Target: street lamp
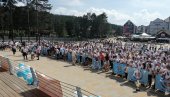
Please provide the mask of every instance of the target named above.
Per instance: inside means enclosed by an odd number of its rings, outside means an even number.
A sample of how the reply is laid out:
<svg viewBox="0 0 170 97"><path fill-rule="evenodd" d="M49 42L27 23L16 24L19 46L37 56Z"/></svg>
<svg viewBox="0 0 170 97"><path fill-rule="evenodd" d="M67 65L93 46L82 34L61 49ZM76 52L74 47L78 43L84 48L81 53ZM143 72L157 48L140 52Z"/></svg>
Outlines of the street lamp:
<svg viewBox="0 0 170 97"><path fill-rule="evenodd" d="M38 33L38 37L39 36L38 38L39 44L40 46L40 33Z"/></svg>

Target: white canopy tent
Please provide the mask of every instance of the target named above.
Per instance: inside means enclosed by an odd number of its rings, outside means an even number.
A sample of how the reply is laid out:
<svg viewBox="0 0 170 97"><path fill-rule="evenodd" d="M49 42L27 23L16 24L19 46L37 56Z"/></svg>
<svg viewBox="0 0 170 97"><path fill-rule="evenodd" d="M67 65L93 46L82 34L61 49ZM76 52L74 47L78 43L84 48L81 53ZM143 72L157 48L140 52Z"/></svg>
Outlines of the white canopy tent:
<svg viewBox="0 0 170 97"><path fill-rule="evenodd" d="M152 36L146 33L142 33L141 35L140 33L140 36L145 37L150 37Z"/></svg>
<svg viewBox="0 0 170 97"><path fill-rule="evenodd" d="M143 33L138 35L137 34L133 34L131 37L132 40L137 39L144 40L148 40L152 39L151 40L156 38L146 33Z"/></svg>
<svg viewBox="0 0 170 97"><path fill-rule="evenodd" d="M141 36L139 35L134 34L130 37L133 38L139 38Z"/></svg>
<svg viewBox="0 0 170 97"><path fill-rule="evenodd" d="M146 33L142 33L142 35L141 33L139 38L144 39L152 39L156 38Z"/></svg>

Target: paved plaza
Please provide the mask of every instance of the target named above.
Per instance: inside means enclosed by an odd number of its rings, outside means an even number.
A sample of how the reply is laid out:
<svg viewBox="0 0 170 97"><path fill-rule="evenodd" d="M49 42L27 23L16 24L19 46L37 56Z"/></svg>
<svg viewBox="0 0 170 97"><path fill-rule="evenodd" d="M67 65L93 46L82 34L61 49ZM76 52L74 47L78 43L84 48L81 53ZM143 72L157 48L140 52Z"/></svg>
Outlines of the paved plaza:
<svg viewBox="0 0 170 97"><path fill-rule="evenodd" d="M144 87L140 92L136 93L135 90L135 86L133 83L129 82L126 81L121 78L118 78L112 75L111 72L92 71L90 68L84 67L77 65L78 66L73 66L70 64L66 62L58 61L50 58L44 57L40 57L40 60L28 61L24 61L20 52L17 52L15 56L14 55L13 56L11 51L0 51L0 55L1 54L11 59L20 63L24 63L31 66L32 67L36 70L45 74L51 77L64 82L78 86L90 92L103 97L167 97L163 95L165 93L155 92L152 90L146 90ZM166 96L168 97L170 95ZM30 55L29 58L30 60Z"/></svg>

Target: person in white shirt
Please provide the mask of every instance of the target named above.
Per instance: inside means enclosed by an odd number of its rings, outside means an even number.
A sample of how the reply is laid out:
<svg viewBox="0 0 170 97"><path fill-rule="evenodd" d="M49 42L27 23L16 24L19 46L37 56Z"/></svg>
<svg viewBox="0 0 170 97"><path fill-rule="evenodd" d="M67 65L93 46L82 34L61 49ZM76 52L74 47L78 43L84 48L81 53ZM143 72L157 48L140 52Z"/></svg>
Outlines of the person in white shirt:
<svg viewBox="0 0 170 97"><path fill-rule="evenodd" d="M76 61L76 51L74 50L72 50L72 65L75 65Z"/></svg>
<svg viewBox="0 0 170 97"><path fill-rule="evenodd" d="M25 61L26 60L29 59L27 57L28 51L27 47L23 47L22 49L22 53Z"/></svg>
<svg viewBox="0 0 170 97"><path fill-rule="evenodd" d="M41 51L41 46L38 46L36 50L37 58L38 61L39 59L39 58Z"/></svg>
<svg viewBox="0 0 170 97"><path fill-rule="evenodd" d="M140 91L140 85L141 85L139 81L141 77L141 75L140 68L136 68L135 72L134 70L134 75L136 79L136 91Z"/></svg>
<svg viewBox="0 0 170 97"><path fill-rule="evenodd" d="M163 77L163 81L164 81L166 86L165 95L168 95L170 93L168 92L170 89L170 65L165 66L167 67L162 67L160 71L161 76Z"/></svg>

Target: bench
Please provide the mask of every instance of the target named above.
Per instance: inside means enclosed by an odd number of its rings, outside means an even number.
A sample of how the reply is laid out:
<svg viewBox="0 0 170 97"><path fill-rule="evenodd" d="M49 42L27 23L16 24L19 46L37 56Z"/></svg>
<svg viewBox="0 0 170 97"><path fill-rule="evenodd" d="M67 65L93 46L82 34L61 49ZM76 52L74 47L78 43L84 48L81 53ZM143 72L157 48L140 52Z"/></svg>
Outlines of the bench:
<svg viewBox="0 0 170 97"><path fill-rule="evenodd" d="M1 56L0 57L0 66L1 64L0 71L0 97L2 96L3 97L52 97L48 95L42 91L38 89L37 88L37 87L27 85L25 81L19 78L14 75L10 75L10 73L8 72L10 68L10 64L8 59Z"/></svg>
<svg viewBox="0 0 170 97"><path fill-rule="evenodd" d="M10 67L8 59L1 56L0 57L0 63L2 68L7 71L9 70L9 65Z"/></svg>
<svg viewBox="0 0 170 97"><path fill-rule="evenodd" d="M63 97L62 89L60 83L61 82L55 79L53 79L45 75L38 72L36 72L36 73L38 80L38 89L49 95L51 97Z"/></svg>

